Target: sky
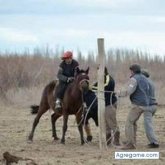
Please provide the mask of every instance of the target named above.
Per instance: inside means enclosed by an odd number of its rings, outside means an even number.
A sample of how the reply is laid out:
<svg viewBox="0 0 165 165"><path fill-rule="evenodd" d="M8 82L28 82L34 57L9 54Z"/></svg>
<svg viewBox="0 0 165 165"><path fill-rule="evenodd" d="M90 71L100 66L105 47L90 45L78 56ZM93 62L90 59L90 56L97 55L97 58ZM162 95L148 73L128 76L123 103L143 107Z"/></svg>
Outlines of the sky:
<svg viewBox="0 0 165 165"><path fill-rule="evenodd" d="M76 0L5 0L0 0L0 52L11 51L21 52L26 49L33 50L37 47L46 47L47 45L52 49L59 49L70 50L76 53L78 49L85 54L90 51L97 52L97 38L104 38L105 50L118 48L127 49L136 49L153 54L165 55L165 0L82 0L84 1Z"/></svg>

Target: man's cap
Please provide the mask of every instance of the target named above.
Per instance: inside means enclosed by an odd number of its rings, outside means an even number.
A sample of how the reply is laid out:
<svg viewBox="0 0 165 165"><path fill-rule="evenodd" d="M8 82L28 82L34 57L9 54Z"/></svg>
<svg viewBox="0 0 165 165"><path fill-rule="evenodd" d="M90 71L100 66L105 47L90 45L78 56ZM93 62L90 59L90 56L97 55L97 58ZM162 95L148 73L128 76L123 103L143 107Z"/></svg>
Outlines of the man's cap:
<svg viewBox="0 0 165 165"><path fill-rule="evenodd" d="M69 59L73 57L73 53L71 51L68 51L64 52L64 53L61 58L62 60Z"/></svg>
<svg viewBox="0 0 165 165"><path fill-rule="evenodd" d="M141 66L138 64L133 64L128 68L135 73L141 73Z"/></svg>

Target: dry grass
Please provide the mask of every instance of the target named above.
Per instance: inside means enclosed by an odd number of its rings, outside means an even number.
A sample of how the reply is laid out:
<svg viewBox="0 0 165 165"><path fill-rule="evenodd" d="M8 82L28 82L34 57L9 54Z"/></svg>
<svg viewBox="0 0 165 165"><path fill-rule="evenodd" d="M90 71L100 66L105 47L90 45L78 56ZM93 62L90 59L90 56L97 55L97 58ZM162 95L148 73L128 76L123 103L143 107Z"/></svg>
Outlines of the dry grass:
<svg viewBox="0 0 165 165"><path fill-rule="evenodd" d="M0 55L0 90L4 92L8 90L13 88L28 87L37 86L41 84L45 84L51 80L55 79L59 64L60 60L57 55L54 58L47 56L42 55L42 51L39 55L35 53L31 55L27 54L11 54ZM151 58L148 54L136 51L126 50L120 50L112 50L107 52L106 59L106 65L109 71L113 76L117 82L121 83L125 83L129 76L129 69L130 64L135 63L139 63L143 68L147 69L151 72L151 76L154 81L161 83L165 83L165 76L164 72L165 68L165 61L155 56L155 58ZM90 52L87 58L84 58L80 51L77 58L79 62L81 67L85 69L88 66L90 66L90 77L92 81L96 79L96 68L94 55Z"/></svg>

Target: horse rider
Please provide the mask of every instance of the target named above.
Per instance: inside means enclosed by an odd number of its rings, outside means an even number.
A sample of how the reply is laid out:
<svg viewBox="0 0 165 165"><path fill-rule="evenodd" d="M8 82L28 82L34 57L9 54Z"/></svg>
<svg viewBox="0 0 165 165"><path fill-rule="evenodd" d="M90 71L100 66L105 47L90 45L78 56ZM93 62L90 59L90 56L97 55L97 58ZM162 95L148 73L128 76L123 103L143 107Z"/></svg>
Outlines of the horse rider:
<svg viewBox="0 0 165 165"><path fill-rule="evenodd" d="M62 60L62 62L60 63L57 75L57 77L59 81L58 85L56 86L55 95L55 110L59 112L61 109L61 102L64 96L65 91L69 83L70 83L74 80L75 72L76 68L80 65L79 64L74 58L73 60L73 53L71 51L68 51L64 52L64 53L61 58Z"/></svg>

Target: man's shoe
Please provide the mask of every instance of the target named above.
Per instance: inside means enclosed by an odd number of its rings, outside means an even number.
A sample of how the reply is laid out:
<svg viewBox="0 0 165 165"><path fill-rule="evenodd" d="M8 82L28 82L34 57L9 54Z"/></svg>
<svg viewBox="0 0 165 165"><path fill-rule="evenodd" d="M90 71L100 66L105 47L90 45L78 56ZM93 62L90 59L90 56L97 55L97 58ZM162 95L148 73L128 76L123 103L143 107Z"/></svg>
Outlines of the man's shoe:
<svg viewBox="0 0 165 165"><path fill-rule="evenodd" d="M121 132L117 131L116 132L114 135L114 139L113 144L117 146L120 146L120 133Z"/></svg>
<svg viewBox="0 0 165 165"><path fill-rule="evenodd" d="M148 148L159 148L159 144L151 143L149 145L148 143Z"/></svg>
<svg viewBox="0 0 165 165"><path fill-rule="evenodd" d="M121 147L120 149L125 150L132 149L136 149L135 145L128 143L130 144L127 144Z"/></svg>

